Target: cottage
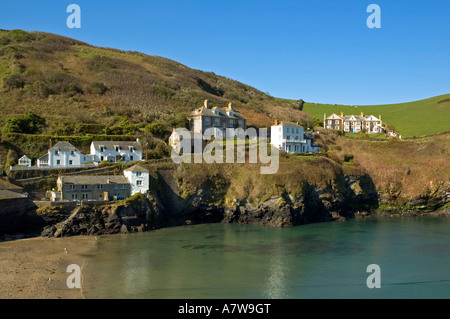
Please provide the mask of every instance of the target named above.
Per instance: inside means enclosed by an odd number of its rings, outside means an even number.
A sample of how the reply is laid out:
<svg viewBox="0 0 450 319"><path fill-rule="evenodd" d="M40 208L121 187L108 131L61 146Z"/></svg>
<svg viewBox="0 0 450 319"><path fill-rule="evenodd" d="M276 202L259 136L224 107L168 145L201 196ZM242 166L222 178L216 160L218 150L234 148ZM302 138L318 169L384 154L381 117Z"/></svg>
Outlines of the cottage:
<svg viewBox="0 0 450 319"><path fill-rule="evenodd" d="M364 116L363 112L359 115L344 115L342 111L340 116L334 113L327 117L324 113L324 128L335 130L342 130L345 132L352 133L365 132L369 134L374 134L381 133L385 130L382 126L381 116L380 114L378 118L372 115Z"/></svg>
<svg viewBox="0 0 450 319"><path fill-rule="evenodd" d="M139 165L135 165L123 171L124 176L90 176L86 175L80 176L59 176L57 183L58 191L51 194L51 201L77 201L81 200L86 201L104 201L125 199L137 193L147 194L149 187L149 171Z"/></svg>
<svg viewBox="0 0 450 319"><path fill-rule="evenodd" d="M124 175L128 180L131 186L131 196L139 193L143 194L147 194L149 187L149 171L146 169L138 165L133 166L124 170Z"/></svg>
<svg viewBox="0 0 450 319"><path fill-rule="evenodd" d="M18 165L21 166L27 167L31 167L32 163L31 159L25 155L21 157L18 161Z"/></svg>
<svg viewBox="0 0 450 319"><path fill-rule="evenodd" d="M135 141L92 141L90 149L91 153L91 157L94 162L101 162L105 161L110 162L129 162L142 161L143 157L143 149L139 139Z"/></svg>
<svg viewBox="0 0 450 319"><path fill-rule="evenodd" d="M37 161L37 166L41 168L43 167L54 168L63 168L80 167L87 163L91 161L90 157L83 154L75 147L71 143L64 141L60 141L48 150L47 154L41 157Z"/></svg>
<svg viewBox="0 0 450 319"><path fill-rule="evenodd" d="M311 139L304 135L304 128L296 123L288 122L284 122L278 123L278 121L275 121L275 125L271 126L271 144L281 150L287 152L301 153L303 152L314 153L319 151L319 147L318 147L312 143Z"/></svg>
<svg viewBox="0 0 450 319"><path fill-rule="evenodd" d="M125 176L90 176L85 175L81 176L60 176L57 181L58 192L61 197L52 200L73 201L77 201L81 200L88 201L97 201L118 200L128 198L131 192L131 186L128 180Z"/></svg>

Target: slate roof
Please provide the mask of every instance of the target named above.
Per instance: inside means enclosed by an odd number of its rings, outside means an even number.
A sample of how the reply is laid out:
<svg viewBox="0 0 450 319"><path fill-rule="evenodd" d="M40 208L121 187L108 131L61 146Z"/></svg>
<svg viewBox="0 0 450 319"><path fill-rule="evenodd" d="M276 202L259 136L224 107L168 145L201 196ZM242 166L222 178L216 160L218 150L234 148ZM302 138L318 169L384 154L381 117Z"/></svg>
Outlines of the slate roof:
<svg viewBox="0 0 450 319"><path fill-rule="evenodd" d="M148 172L148 170L139 165L135 165L129 168L125 169L125 171L140 172Z"/></svg>
<svg viewBox="0 0 450 319"><path fill-rule="evenodd" d="M3 199L23 198L24 198L28 197L27 196L23 194L22 194L12 191L4 189L0 189L0 200Z"/></svg>
<svg viewBox="0 0 450 319"><path fill-rule="evenodd" d="M124 176L108 176L104 175L100 176L82 175L78 176L61 176L60 181L64 184L88 185L108 184L108 180L110 184L129 184L129 180Z"/></svg>
<svg viewBox="0 0 450 319"><path fill-rule="evenodd" d="M134 150L141 151L143 150L141 143L136 141L93 141L94 148L99 151L101 146L102 146L107 150L115 150L115 146L119 146L121 150L129 150L129 146L134 148Z"/></svg>
<svg viewBox="0 0 450 319"><path fill-rule="evenodd" d="M1 179L0 180L0 190L23 190L23 188L17 185L11 183L5 180Z"/></svg>
<svg viewBox="0 0 450 319"><path fill-rule="evenodd" d="M191 112L191 116L197 116L202 115L200 116L220 117L224 117L230 119L237 119L246 120L246 118L237 111L231 107L220 108L218 107L208 107L204 106ZM228 115L227 112L229 111L231 110L233 111L233 115ZM218 113L217 115L215 112L216 110ZM204 103L207 104L207 102Z"/></svg>
<svg viewBox="0 0 450 319"><path fill-rule="evenodd" d="M57 142L53 147L49 149L49 151L53 151L57 150L62 152L77 151L79 152L79 150L70 143L65 141L59 141L61 142Z"/></svg>

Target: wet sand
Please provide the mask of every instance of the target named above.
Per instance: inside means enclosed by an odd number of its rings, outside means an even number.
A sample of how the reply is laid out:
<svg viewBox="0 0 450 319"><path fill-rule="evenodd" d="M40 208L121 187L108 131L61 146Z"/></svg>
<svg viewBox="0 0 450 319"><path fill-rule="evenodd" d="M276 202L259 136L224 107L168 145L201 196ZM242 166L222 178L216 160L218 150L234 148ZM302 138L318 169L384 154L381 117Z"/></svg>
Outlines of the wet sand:
<svg viewBox="0 0 450 319"><path fill-rule="evenodd" d="M79 289L69 289L66 282L71 273L65 272L70 264L78 264L81 268L81 280L83 284L84 271L86 271L86 256L96 251L96 238L89 236L77 236L62 238L48 238L40 237L10 241L0 242L0 299L83 299L83 286Z"/></svg>

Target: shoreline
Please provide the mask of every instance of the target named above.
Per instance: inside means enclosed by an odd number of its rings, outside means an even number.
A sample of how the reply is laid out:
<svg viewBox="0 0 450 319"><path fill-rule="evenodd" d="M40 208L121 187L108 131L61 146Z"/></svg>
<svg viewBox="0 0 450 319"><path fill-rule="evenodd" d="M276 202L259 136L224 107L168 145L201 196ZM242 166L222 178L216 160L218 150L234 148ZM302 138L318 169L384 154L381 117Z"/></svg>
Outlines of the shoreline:
<svg viewBox="0 0 450 319"><path fill-rule="evenodd" d="M85 267L86 256L96 250L96 239L92 236L76 236L72 237L54 238L37 237L1 242L0 247L0 299L85 299L82 289L71 289L67 287L66 281L70 273L65 272L69 264L76 264L80 266L83 280Z"/></svg>
<svg viewBox="0 0 450 319"><path fill-rule="evenodd" d="M87 299L83 293L83 281L89 272L86 260L89 255L95 253L98 249L96 236L79 235L59 238L39 237L25 237L10 235L11 240L0 241L0 299ZM437 218L442 217L450 217L450 209L446 209L429 213L381 211L361 216L355 216L355 218L386 217L421 217L428 216ZM80 266L82 275L82 289L68 289L66 282L67 278L71 274L66 272L67 266L71 264L76 264Z"/></svg>

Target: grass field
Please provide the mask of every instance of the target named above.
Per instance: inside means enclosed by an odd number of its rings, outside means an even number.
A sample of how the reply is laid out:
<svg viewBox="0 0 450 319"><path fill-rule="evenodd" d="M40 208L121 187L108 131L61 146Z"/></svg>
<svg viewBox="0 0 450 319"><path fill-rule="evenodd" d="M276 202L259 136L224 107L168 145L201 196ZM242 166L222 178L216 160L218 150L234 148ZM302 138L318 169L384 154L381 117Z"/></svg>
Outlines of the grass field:
<svg viewBox="0 0 450 319"><path fill-rule="evenodd" d="M325 112L327 116L333 113L339 114L342 112L347 115L353 114L358 115L362 112L367 115L372 114L377 117L381 113L382 120L385 124L395 127L395 130L406 137L432 135L450 131L450 94L447 94L423 100L405 103L384 105L368 105L360 106L340 105L305 103L303 107L304 111L322 120Z"/></svg>

